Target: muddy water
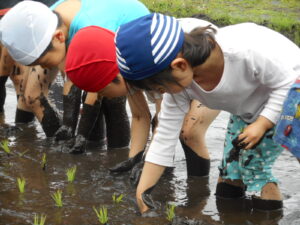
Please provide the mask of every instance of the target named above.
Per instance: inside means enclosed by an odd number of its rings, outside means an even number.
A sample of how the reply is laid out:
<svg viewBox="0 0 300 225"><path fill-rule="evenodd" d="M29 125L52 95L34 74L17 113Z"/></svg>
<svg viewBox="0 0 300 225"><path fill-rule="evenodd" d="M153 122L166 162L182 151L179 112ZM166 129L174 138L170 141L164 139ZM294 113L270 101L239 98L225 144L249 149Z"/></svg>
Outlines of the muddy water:
<svg viewBox="0 0 300 225"><path fill-rule="evenodd" d="M94 224L99 224L92 207L104 206L108 208L109 224L119 225L124 224L138 224L161 225L168 224L165 214L165 202L176 203L176 218L174 224L241 224L250 225L259 224L263 225L270 224L277 224L292 225L300 224L300 167L294 158L289 153L284 152L275 165L274 172L281 181L280 185L284 198L284 207L283 214L275 213L265 213L249 210L249 203L233 201L217 204L214 194L218 172L218 165L222 155L222 148L225 130L228 117L228 113L221 113L212 125L207 134L207 144L210 151L212 164L209 178L187 178L183 153L178 146L176 157L177 165L174 170L165 174L153 192L153 197L158 206L156 210L142 217L138 213L135 204L135 187L129 182L129 173L118 175L110 174L106 168L125 158L128 150L115 150L107 151L97 143L90 143L87 153L83 155L72 155L60 152L63 144L57 144L51 139L46 139L37 122L24 126L19 126L14 129L14 118L16 99L12 85L7 83L7 96L5 108L5 116L1 117L0 140L8 138L13 155L9 156L1 150L0 157L0 225L33 224L34 213L47 215L46 224L50 225L59 224L77 225ZM63 190L63 207L58 209L49 195L59 189ZM75 165L78 167L74 184L69 184L66 179L65 170ZM26 181L26 189L24 194L19 193L16 184L16 177L24 177ZM113 193L125 195L123 202L117 205L112 202ZM47 164L46 169L42 170L40 163L43 153L47 153ZM61 87L61 81L57 80L58 86L51 92L57 93ZM61 107L61 100L56 95L54 103ZM23 155L19 155L26 151Z"/></svg>

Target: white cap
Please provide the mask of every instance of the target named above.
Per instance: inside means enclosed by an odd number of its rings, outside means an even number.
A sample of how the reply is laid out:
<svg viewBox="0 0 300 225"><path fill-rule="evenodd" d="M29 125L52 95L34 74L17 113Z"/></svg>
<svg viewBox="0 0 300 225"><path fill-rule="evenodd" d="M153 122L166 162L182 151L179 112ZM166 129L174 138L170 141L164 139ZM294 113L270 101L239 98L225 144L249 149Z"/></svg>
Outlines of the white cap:
<svg viewBox="0 0 300 225"><path fill-rule="evenodd" d="M51 42L54 33L57 27L58 22L58 18L52 11L52 10L42 3L34 1L22 1L9 10L1 20L0 27L0 38L3 45L7 48L9 53L14 60L24 65L29 65L39 58Z"/></svg>

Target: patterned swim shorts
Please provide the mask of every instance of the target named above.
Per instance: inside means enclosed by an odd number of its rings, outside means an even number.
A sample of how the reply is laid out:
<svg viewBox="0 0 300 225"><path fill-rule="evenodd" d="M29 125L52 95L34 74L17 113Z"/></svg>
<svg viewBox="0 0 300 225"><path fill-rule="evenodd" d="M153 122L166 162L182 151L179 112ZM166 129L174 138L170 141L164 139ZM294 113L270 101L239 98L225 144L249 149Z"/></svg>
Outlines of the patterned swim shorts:
<svg viewBox="0 0 300 225"><path fill-rule="evenodd" d="M274 133L274 129L267 131L261 141L256 145L254 149L244 150L242 149L239 151L233 146L232 141L241 133L243 129L249 125L248 123L244 122L241 118L237 116L231 115L228 125L227 130L224 146L223 158L220 167L219 165L220 175L223 179L229 179L234 180L238 179L242 180L247 187L247 191L260 191L265 184L272 182L277 183L277 179L273 176L272 171L272 167L275 161L282 152L283 148L279 145L274 142L272 138Z"/></svg>

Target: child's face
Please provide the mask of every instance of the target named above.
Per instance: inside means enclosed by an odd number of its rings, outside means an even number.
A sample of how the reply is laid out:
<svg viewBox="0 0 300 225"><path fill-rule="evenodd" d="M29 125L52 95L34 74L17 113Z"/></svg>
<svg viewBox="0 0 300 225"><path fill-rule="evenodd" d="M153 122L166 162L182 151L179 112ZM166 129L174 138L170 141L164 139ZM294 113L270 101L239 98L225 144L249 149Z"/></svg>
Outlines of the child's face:
<svg viewBox="0 0 300 225"><path fill-rule="evenodd" d="M123 78L119 73L117 76L117 77L119 80L119 82L113 82L109 83L106 87L99 91L98 90L98 95L103 97L112 98L124 96L126 96L128 92L125 82Z"/></svg>
<svg viewBox="0 0 300 225"><path fill-rule="evenodd" d="M65 38L62 32L56 31L60 33L57 33L55 34L52 40L52 46L53 46L48 52L33 63L32 65L39 65L43 67L44 68L50 68L57 67L64 61L66 54L66 49Z"/></svg>
<svg viewBox="0 0 300 225"><path fill-rule="evenodd" d="M172 72L171 70L171 75L173 78L178 84L170 82L171 83L165 83L165 86L161 85L155 85L153 89L163 94L165 92L174 94L180 92L191 84L193 79L193 71L192 69L186 60L182 58L176 58L171 64Z"/></svg>
<svg viewBox="0 0 300 225"><path fill-rule="evenodd" d="M65 44L60 45L62 46L57 46L52 49L49 51L44 55L37 60L37 61L33 64L42 66L44 68L49 68L58 67L60 63L61 63L64 61L66 53L65 46Z"/></svg>

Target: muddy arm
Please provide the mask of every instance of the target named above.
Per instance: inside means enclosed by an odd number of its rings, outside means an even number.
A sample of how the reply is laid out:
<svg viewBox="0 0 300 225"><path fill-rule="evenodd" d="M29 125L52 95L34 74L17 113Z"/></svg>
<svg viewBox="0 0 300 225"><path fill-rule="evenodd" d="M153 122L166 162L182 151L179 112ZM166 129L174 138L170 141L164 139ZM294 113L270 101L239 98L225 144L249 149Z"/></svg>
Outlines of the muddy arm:
<svg viewBox="0 0 300 225"><path fill-rule="evenodd" d="M141 213L143 213L150 209L152 207L151 204L152 201L149 195L150 195L149 191L147 190L152 190L152 189L158 181L162 175L166 167L155 164L149 162L145 162L141 176L136 192L136 195L137 203Z"/></svg>
<svg viewBox="0 0 300 225"><path fill-rule="evenodd" d="M55 134L55 138L58 142L60 140L65 140L69 139L74 136L77 125L78 118L79 114L81 99L81 92L82 92L79 88L74 85L73 85L71 81L67 80L64 84L63 97L63 124L58 130Z"/></svg>
<svg viewBox="0 0 300 225"><path fill-rule="evenodd" d="M100 109L102 104L102 99L98 99L98 94L89 92L86 97L85 102L83 106L82 114L78 125L78 129L77 134L75 138L73 146L69 149L70 153L79 154L85 152L86 144L87 140L91 133L96 123L98 117L100 113Z"/></svg>
<svg viewBox="0 0 300 225"><path fill-rule="evenodd" d="M149 111L148 105L144 96L142 92L141 93L140 91L131 96L129 94L128 99L128 100L132 115L131 132L131 141L130 148L129 157L133 157L143 149L144 149L147 143L149 134L151 118L150 109Z"/></svg>
<svg viewBox="0 0 300 225"><path fill-rule="evenodd" d="M129 158L108 169L112 172L123 172L127 171L131 169L138 163L142 160L143 153L147 143L149 134L151 115L149 110L148 105L142 92L138 91L131 95L128 96L128 100L131 111L132 116L131 129L131 141L129 154ZM138 168L137 173L133 173L132 178L131 178L134 182L138 181L140 172L140 168Z"/></svg>

